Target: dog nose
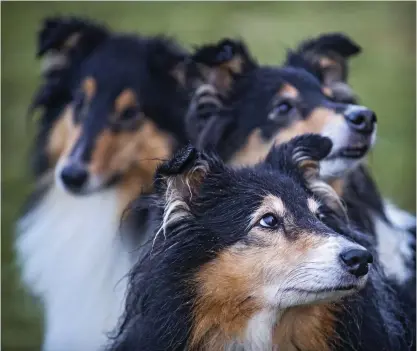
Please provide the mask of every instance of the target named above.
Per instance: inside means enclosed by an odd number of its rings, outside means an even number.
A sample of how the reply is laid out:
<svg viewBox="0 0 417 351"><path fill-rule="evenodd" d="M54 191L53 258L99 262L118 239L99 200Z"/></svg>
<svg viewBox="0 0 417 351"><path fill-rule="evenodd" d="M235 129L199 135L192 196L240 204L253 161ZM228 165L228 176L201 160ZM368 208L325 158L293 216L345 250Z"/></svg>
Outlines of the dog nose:
<svg viewBox="0 0 417 351"><path fill-rule="evenodd" d="M341 261L344 263L348 271L352 274L359 278L360 277L366 275L368 272L368 264L373 263L373 257L369 251L362 249L350 249L341 253L340 256Z"/></svg>
<svg viewBox="0 0 417 351"><path fill-rule="evenodd" d="M83 186L86 182L88 177L88 173L86 169L82 166L77 164L72 164L64 167L61 172L61 178L64 184L70 191L75 192L79 192Z"/></svg>
<svg viewBox="0 0 417 351"><path fill-rule="evenodd" d="M358 132L365 134L371 134L374 130L377 119L375 113L369 109L363 108L357 108L346 111L345 116L346 120L351 128Z"/></svg>

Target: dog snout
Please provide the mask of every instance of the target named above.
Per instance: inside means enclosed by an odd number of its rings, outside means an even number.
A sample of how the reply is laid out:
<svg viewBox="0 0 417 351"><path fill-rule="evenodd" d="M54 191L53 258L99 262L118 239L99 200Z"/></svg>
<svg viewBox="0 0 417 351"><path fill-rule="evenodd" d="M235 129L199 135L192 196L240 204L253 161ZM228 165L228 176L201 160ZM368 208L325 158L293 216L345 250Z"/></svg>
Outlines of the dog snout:
<svg viewBox="0 0 417 351"><path fill-rule="evenodd" d="M63 183L67 189L74 193L79 193L83 187L86 183L88 179L89 174L87 170L83 165L77 163L73 163L65 166L61 171L60 175Z"/></svg>
<svg viewBox="0 0 417 351"><path fill-rule="evenodd" d="M370 134L374 131L377 119L375 113L371 110L361 107L356 107L354 108L350 108L346 111L344 115L346 120L349 125L349 127L358 132L364 134Z"/></svg>
<svg viewBox="0 0 417 351"><path fill-rule="evenodd" d="M364 249L359 249L355 248L353 249L348 249L342 252L339 256L341 261L343 265L347 270L348 272L352 274L358 278L364 276L368 273L369 268L369 264L373 263L373 256L368 250Z"/></svg>

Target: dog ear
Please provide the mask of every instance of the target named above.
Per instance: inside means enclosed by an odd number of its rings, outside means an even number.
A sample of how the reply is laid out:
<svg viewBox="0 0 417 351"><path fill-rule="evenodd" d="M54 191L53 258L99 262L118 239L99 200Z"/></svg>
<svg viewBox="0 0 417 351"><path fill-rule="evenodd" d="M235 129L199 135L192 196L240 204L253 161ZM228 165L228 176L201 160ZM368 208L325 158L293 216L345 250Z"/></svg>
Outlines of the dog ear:
<svg viewBox="0 0 417 351"><path fill-rule="evenodd" d="M285 173L299 172L307 180L314 177L317 178L319 175L319 162L329 154L332 147L332 143L330 139L317 134L303 134L292 139L288 142L272 148L268 154L265 160L266 163Z"/></svg>
<svg viewBox="0 0 417 351"><path fill-rule="evenodd" d="M160 193L165 193L166 197L176 196L178 201L179 200L188 202L197 191L208 172L217 165L224 165L219 159L203 152L198 151L195 147L189 145L179 150L169 161L164 163L157 169L155 177L155 190Z"/></svg>
<svg viewBox="0 0 417 351"><path fill-rule="evenodd" d="M232 95L238 80L253 69L258 66L251 56L245 44L241 41L225 38L216 43L204 45L197 48L191 58L192 67L195 73L194 84L195 93L189 107L186 117L186 128L189 137L197 148L203 150L211 149L215 150L220 142L231 127L234 121L227 106L227 101Z"/></svg>
<svg viewBox="0 0 417 351"><path fill-rule="evenodd" d="M295 51L290 51L287 56L285 64L291 66L301 67L306 69L315 75L327 89L323 90L326 94L341 102L350 102L350 100L355 100L354 94L350 87L346 84L348 76L348 59L360 53L362 48L350 38L344 34L340 33L329 33L321 35L316 38L309 39L301 43Z"/></svg>
<svg viewBox="0 0 417 351"><path fill-rule="evenodd" d="M185 86L187 82L187 67L190 56L185 49L181 48L174 40L163 36L160 36L155 38L151 39L149 49L148 60L151 71L156 74L160 74L164 75L167 74L176 80L178 84Z"/></svg>
<svg viewBox="0 0 417 351"><path fill-rule="evenodd" d="M201 75L204 82L213 85L216 90L223 96L227 96L233 88L234 83L236 79L256 67L256 63L250 54L246 46L242 41L225 38L214 44L209 44L197 47L191 58L196 65L198 70Z"/></svg>
<svg viewBox="0 0 417 351"><path fill-rule="evenodd" d="M109 33L105 28L89 22L77 18L55 17L45 19L38 36L38 40L37 57L42 59L42 73L44 82L33 99L30 107L30 111L37 107L42 106L47 108L60 106L68 102L71 97L71 85L76 76L76 70L84 59L89 56L94 49L108 37Z"/></svg>
<svg viewBox="0 0 417 351"><path fill-rule="evenodd" d="M288 142L272 148L265 159L265 163L278 170L296 179L299 179L306 187L331 208L340 215L345 215L344 207L339 197L333 189L326 183L320 179L320 161L329 155L332 147L332 143L330 139L317 134L306 134L293 138Z"/></svg>

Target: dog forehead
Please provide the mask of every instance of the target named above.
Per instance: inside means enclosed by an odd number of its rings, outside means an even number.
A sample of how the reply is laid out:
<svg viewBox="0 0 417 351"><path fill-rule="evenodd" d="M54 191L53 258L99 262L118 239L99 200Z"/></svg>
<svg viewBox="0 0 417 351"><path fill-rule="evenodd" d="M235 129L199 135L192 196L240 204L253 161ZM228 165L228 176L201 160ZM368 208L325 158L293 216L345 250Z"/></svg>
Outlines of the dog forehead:
<svg viewBox="0 0 417 351"><path fill-rule="evenodd" d="M129 38L123 38L120 43L116 40L109 40L95 51L90 56L81 66L81 80L88 76L93 76L97 82L98 92L101 88L109 91L120 90L127 86L136 87L142 82L147 80L148 69L147 66L147 54L144 45L140 45L139 42Z"/></svg>
<svg viewBox="0 0 417 351"><path fill-rule="evenodd" d="M257 194L259 198L263 199L267 196L271 196L279 199L284 205L299 202L307 203L307 194L305 190L296 178L288 176L286 173L276 170L271 170L268 165L260 164L255 171L248 169L242 169L237 172L236 179L242 189L240 190L242 194Z"/></svg>

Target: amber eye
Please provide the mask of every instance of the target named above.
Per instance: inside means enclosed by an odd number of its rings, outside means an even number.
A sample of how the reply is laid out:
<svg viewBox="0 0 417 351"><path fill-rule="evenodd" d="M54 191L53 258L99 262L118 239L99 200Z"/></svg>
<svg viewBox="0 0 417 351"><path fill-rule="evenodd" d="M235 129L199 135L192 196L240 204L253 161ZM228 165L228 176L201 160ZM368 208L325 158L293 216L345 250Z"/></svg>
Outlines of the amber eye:
<svg viewBox="0 0 417 351"><path fill-rule="evenodd" d="M260 219L259 224L261 227L268 228L275 228L278 226L279 222L277 218L274 214L270 213L266 214Z"/></svg>

